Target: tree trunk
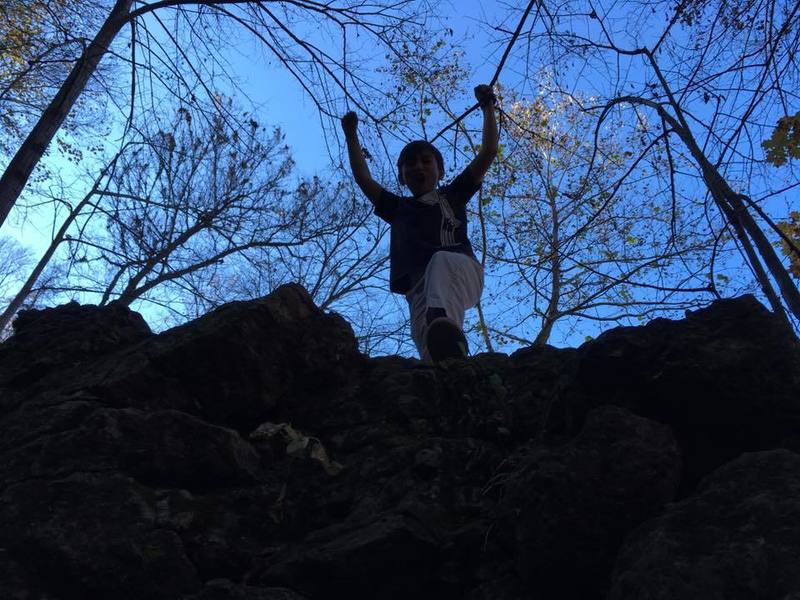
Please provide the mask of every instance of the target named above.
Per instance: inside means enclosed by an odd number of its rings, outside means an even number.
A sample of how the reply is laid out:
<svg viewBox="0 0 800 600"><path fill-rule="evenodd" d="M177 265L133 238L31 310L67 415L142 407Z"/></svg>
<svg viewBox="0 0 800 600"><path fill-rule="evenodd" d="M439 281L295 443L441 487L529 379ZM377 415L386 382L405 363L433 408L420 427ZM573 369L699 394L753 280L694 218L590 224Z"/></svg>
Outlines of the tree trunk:
<svg viewBox="0 0 800 600"><path fill-rule="evenodd" d="M95 180L91 189L75 207L71 209L69 214L57 232L48 248L41 258L23 286L0 316L0 331L4 330L18 310L30 294L32 289L51 259L57 248L64 239L69 228L91 199L97 192L103 179L109 171L113 171L119 158L127 146L121 148Z"/></svg>
<svg viewBox="0 0 800 600"><path fill-rule="evenodd" d="M719 172L704 158L701 164L707 185L718 205L722 207L726 216L736 230L742 243L749 236L763 261L777 284L784 301L794 316L800 321L800 293L791 280L786 269L780 261L773 247L744 204L733 191ZM759 282L773 305L774 311L786 319L783 309L779 311L775 308L774 303L767 290L774 292L767 276L751 247L748 257L752 251L751 264L759 277Z"/></svg>
<svg viewBox="0 0 800 600"><path fill-rule="evenodd" d="M486 324L481 302L479 301L476 306L478 312L480 328L481 333L488 352L493 352L495 351L490 337L488 327Z"/></svg>
<svg viewBox="0 0 800 600"><path fill-rule="evenodd" d="M754 220L744 204L725 182L728 192L726 198L732 207L733 213L739 217L743 227L749 234L765 263L776 282L783 298L793 315L800 321L800 291L793 283L786 269L763 231Z"/></svg>
<svg viewBox="0 0 800 600"><path fill-rule="evenodd" d="M785 310L778 310L775 305L776 296L768 277L756 255L747 236L752 239L758 252L770 273L778 285L782 298L794 316L800 321L800 291L791 280L790 276L763 232L738 196L702 151L687 127L677 126L676 132L689 149L700 167L706 184L715 201L733 226L746 251L761 286L773 306L773 310L786 320Z"/></svg>
<svg viewBox="0 0 800 600"><path fill-rule="evenodd" d="M552 226L551 231L551 288L550 299L545 313L542 320L542 328L534 341L534 345L541 346L546 344L551 334L553 326L559 317L558 306L560 299L561 288L560 239L558 212L556 204L557 196L555 189L552 185L548 195L551 211Z"/></svg>
<svg viewBox="0 0 800 600"><path fill-rule="evenodd" d="M32 172L83 90L86 84L117 34L127 21L132 0L117 0L109 16L95 37L77 61L56 95L44 112L11 161L0 179L0 227L3 224L26 184Z"/></svg>
<svg viewBox="0 0 800 600"><path fill-rule="evenodd" d="M482 246L481 253L481 265L485 273L486 263L486 259L488 247L486 225L483 210L484 201L483 188L479 188L477 208L478 208L478 215L481 231ZM488 352L494 352L493 346L480 299L477 304L477 309L481 333ZM465 131L465 132L469 140L469 133ZM474 146L470 138L470 145Z"/></svg>
<svg viewBox="0 0 800 600"><path fill-rule="evenodd" d="M774 290L747 237L753 240L757 250L776 282L784 301L794 316L800 321L800 291L791 280L787 270L781 262L774 249L739 197L697 143L680 106L670 89L652 53L645 51L669 99L678 120L668 114L664 108L656 105L656 109L662 117L670 123L697 162L701 169L704 181L720 209L734 227L748 254L749 259L761 286L775 309L774 299L769 294L767 290ZM783 308L777 313L788 321Z"/></svg>
<svg viewBox="0 0 800 600"><path fill-rule="evenodd" d="M733 227L747 256L749 262L755 273L756 278L769 302L775 314L791 327L788 319L782 304L771 284L767 275L745 231L740 219L736 213L722 201L717 200L726 217Z"/></svg>

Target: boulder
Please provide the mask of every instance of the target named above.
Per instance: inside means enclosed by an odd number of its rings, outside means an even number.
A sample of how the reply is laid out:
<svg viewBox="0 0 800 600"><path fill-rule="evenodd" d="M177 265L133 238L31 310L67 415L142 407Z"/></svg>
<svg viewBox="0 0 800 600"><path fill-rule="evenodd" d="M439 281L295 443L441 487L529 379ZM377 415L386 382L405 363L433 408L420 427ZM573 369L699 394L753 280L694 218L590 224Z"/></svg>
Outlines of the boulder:
<svg viewBox="0 0 800 600"><path fill-rule="evenodd" d="M678 439L684 459L684 492L694 487L702 477L742 453L783 446L800 426L800 344L794 334L751 295L739 298L716 301L704 309L691 312L682 320L655 319L643 327L616 328L581 346L577 381L593 405L612 404L624 406L637 414L671 425Z"/></svg>
<svg viewBox="0 0 800 600"><path fill-rule="evenodd" d="M681 600L685 599L732 600L755 598L775 598L786 599L800 596L800 456L785 449L745 454L720 468L704 479L692 496L670 507L661 515L645 523L628 539L617 560L609 600Z"/></svg>
<svg viewBox="0 0 800 600"><path fill-rule="evenodd" d="M666 504L674 500L680 478L680 456L677 445L669 428L612 405L590 411L580 434L570 443L550 449L533 444L511 455L502 471L496 475L494 485L502 488L497 510L503 522L513 530L515 566L520 579L545 597L600 598L608 584L607 577L625 535L645 520L659 513Z"/></svg>

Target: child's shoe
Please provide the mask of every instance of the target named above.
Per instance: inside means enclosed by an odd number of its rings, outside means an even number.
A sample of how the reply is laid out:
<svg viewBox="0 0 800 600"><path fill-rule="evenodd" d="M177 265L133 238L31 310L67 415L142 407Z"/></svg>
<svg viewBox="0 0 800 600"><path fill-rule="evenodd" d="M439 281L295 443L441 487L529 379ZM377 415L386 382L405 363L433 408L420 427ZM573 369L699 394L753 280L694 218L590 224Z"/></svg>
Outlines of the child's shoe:
<svg viewBox="0 0 800 600"><path fill-rule="evenodd" d="M436 362L449 358L467 358L469 351L468 344L465 335L459 326L452 320L446 317L440 317L435 319L428 325L425 337L425 343L432 360Z"/></svg>

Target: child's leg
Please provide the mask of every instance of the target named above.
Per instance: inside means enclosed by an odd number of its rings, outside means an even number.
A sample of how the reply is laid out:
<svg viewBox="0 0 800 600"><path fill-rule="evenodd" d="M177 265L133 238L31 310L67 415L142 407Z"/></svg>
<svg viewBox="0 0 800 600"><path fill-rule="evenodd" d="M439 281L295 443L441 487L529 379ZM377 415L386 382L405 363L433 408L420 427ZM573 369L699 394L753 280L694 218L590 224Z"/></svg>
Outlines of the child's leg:
<svg viewBox="0 0 800 600"><path fill-rule="evenodd" d="M458 326L463 328L464 313L466 309L476 305L480 299L483 287L483 270L480 264L472 258L463 254L441 251L434 254L426 269L424 280L424 288L425 304L432 319L441 316L446 316L453 320ZM444 315L436 309L444 309Z"/></svg>
<svg viewBox="0 0 800 600"><path fill-rule="evenodd" d="M425 317L427 308L425 301L424 286L424 278L406 295L409 306L410 321L411 327L411 336L417 348L421 360L428 362L430 361L430 357L424 345L424 336L426 321Z"/></svg>
<svg viewBox="0 0 800 600"><path fill-rule="evenodd" d="M442 251L435 253L427 266L423 280L407 295L411 320L411 333L422 360L429 361L430 357L424 342L427 324L435 318L445 315L462 328L465 310L477 304L483 289L483 270L480 264L470 257L462 254Z"/></svg>

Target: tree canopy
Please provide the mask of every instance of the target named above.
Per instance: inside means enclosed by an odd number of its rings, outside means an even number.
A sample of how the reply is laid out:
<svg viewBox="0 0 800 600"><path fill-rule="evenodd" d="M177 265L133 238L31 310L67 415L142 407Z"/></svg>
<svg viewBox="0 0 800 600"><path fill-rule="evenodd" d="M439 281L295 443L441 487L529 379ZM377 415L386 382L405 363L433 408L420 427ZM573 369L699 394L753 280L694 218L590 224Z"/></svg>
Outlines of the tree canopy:
<svg viewBox="0 0 800 600"><path fill-rule="evenodd" d="M639 322L657 315L672 316L720 297L753 291L796 328L800 322L800 234L796 198L800 152L800 103L796 57L800 38L800 5L785 0L649 2L491 4L477 24L446 7L415 0L386 3L340 0L330 3L178 0L12 0L0 6L0 222L5 229L29 222L47 233L37 252L0 245L0 253L25 252L3 281L20 284L16 292L5 289L4 327L19 309L45 300L120 301L143 309L165 325L183 321L227 301L260 295L287 281L300 281L324 308L340 311L355 325L365 351L409 352L404 303L386 285L387 230L348 179L337 119L349 109L360 113L370 168L385 187L397 190L394 163L398 146L413 138L433 139L445 156L450 178L478 151L477 119L469 92L477 83L495 83L502 152L470 207L473 244L486 270L486 292L468 326L475 347L491 350L524 344L575 343L611 324ZM314 165L295 164L292 151L309 140L288 138L281 130L287 109L271 110L250 99L262 73L277 77L287 103L302 96L312 107L306 131L325 149Z"/></svg>

